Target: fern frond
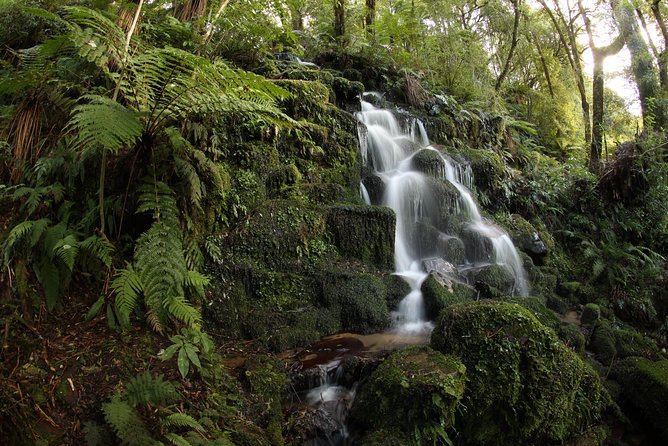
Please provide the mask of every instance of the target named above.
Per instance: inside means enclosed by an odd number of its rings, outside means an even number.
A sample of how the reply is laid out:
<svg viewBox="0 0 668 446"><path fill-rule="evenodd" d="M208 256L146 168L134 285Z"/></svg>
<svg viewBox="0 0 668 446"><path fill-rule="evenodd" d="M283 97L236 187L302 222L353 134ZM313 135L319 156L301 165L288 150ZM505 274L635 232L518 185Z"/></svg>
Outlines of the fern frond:
<svg viewBox="0 0 668 446"><path fill-rule="evenodd" d="M134 406L150 404L154 405L163 406L175 403L180 400L180 396L176 390L176 387L169 381L165 381L161 375L156 377L147 371L142 374L136 376L131 379L126 388L126 395L129 403Z"/></svg>
<svg viewBox="0 0 668 446"><path fill-rule="evenodd" d="M112 397L111 401L102 405L105 419L122 443L132 446L143 446L154 445L154 441L145 427L137 411L127 402L122 400L120 396L117 394Z"/></svg>
<svg viewBox="0 0 668 446"><path fill-rule="evenodd" d="M150 178L137 189L139 194L137 208L137 213L149 212L153 213L154 220L162 220L172 227L178 226L178 218L180 213L172 189L166 184L159 181L154 183Z"/></svg>
<svg viewBox="0 0 668 446"><path fill-rule="evenodd" d="M80 250L84 251L101 261L107 268L111 267L112 260L111 256L115 249L113 245L106 238L102 238L96 235L92 235L79 243Z"/></svg>
<svg viewBox="0 0 668 446"><path fill-rule="evenodd" d="M150 327L156 332L162 334L164 333L164 327L159 316L153 309L148 309L146 317Z"/></svg>
<svg viewBox="0 0 668 446"><path fill-rule="evenodd" d="M183 437L177 434L171 433L165 433L165 438L170 441L170 443L176 446L192 446L192 444Z"/></svg>
<svg viewBox="0 0 668 446"><path fill-rule="evenodd" d="M171 316L185 323L189 326L199 326L201 323L201 315L198 309L194 307L182 296L171 296L164 299L163 303L164 307L168 310Z"/></svg>
<svg viewBox="0 0 668 446"><path fill-rule="evenodd" d="M186 285L190 288L195 291L196 295L201 298L205 297L204 296L204 288L210 284L210 279L206 276L196 271L191 270L186 273Z"/></svg>
<svg viewBox="0 0 668 446"><path fill-rule="evenodd" d="M64 222L61 222L53 226L48 227L44 232L43 243L43 248L47 255L49 259L53 260L56 253L56 248L59 243L68 235L69 230Z"/></svg>
<svg viewBox="0 0 668 446"><path fill-rule="evenodd" d="M120 270L112 282L111 287L114 291L116 296L115 301L118 315L121 325L125 326L129 326L129 319L130 315L136 306L138 297L143 291L143 286L139 276L132 266L128 264L126 269Z"/></svg>
<svg viewBox="0 0 668 446"><path fill-rule="evenodd" d="M133 146L142 134L143 130L143 125L136 112L109 98L97 95L85 95L81 99L87 102L77 106L73 109L72 116L65 129L76 133L75 143L78 147L88 150L104 150L116 153L123 147Z"/></svg>
<svg viewBox="0 0 668 446"><path fill-rule="evenodd" d="M596 259L598 260L595 260L592 266L592 277L594 278L598 278L602 272L606 269L606 265L604 261L600 259Z"/></svg>
<svg viewBox="0 0 668 446"><path fill-rule="evenodd" d="M89 36L108 48L112 56L118 62L122 62L127 59L127 54L125 54L125 34L121 28L112 20L101 13L95 10L83 7L70 6L65 8L66 14L66 19L70 22L70 26L77 25L80 31L88 31ZM71 29L75 32L75 27Z"/></svg>
<svg viewBox="0 0 668 446"><path fill-rule="evenodd" d="M57 242L53 250L54 256L62 261L66 265L70 272L73 270L74 265L79 249L78 239L73 234L69 234Z"/></svg>
<svg viewBox="0 0 668 446"><path fill-rule="evenodd" d="M5 263L9 263L9 259L11 256L12 249L14 248L14 245L25 237L32 233L34 227L37 221L29 220L18 224L11 230L5 242L4 253L5 251Z"/></svg>
<svg viewBox="0 0 668 446"><path fill-rule="evenodd" d="M164 428L175 427L185 428L189 428L200 432L204 432L205 430L202 425L189 415L184 413L177 412L170 415L164 418L161 423Z"/></svg>

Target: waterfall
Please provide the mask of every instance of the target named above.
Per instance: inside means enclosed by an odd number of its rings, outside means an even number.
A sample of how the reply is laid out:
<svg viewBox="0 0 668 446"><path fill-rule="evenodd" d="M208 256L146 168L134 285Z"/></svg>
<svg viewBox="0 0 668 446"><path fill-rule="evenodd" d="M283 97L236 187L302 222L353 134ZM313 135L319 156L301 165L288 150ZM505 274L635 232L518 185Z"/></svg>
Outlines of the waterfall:
<svg viewBox="0 0 668 446"><path fill-rule="evenodd" d="M396 328L400 331L411 332L429 330L433 327L425 318L421 286L427 276L423 262L435 256L424 246L431 247L456 237L464 242L464 232L473 233L475 241L469 240L465 243L477 243L481 245L467 250L469 254L456 266L460 274L491 264L497 264L505 268L514 278L513 294L529 295L529 284L520 257L509 236L500 228L482 217L470 191L473 184L473 176L470 166L454 162L431 145L423 124L419 119L411 118L402 126L390 111L377 108L370 103L362 100L361 111L356 114L358 121L366 128L366 132L360 131L360 141L363 161L384 183L384 192L378 204L390 207L396 213L395 246L395 273L404 279L410 286L411 291L401 301L395 315ZM421 224L432 224L437 228L446 226L439 223L443 218L442 205L428 175L413 168L413 158L419 153L426 150L437 154L441 164L436 170L440 180L451 185L457 193L457 203L453 204L451 212L459 215L466 220L458 232L448 233L436 228L431 235L421 233ZM424 241L424 237L433 235L433 240ZM444 258L448 262L454 259Z"/></svg>

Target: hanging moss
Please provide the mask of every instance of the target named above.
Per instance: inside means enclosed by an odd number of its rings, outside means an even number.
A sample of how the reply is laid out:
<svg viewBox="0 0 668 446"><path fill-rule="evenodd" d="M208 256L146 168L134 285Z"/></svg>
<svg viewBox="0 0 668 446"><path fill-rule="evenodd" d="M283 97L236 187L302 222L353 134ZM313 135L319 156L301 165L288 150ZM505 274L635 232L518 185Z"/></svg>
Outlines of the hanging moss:
<svg viewBox="0 0 668 446"><path fill-rule="evenodd" d="M449 306L441 314L432 335L431 345L441 352L459 356L467 369L467 387L463 402L463 409L456 424L462 435L463 444L492 445L543 444L554 441L562 441L583 431L599 419L603 404L603 396L598 375L579 357L558 340L554 331L545 327L527 310L516 304L482 301Z"/></svg>
<svg viewBox="0 0 668 446"><path fill-rule="evenodd" d="M366 383L361 387L353 405L351 416L355 422L376 432L373 436L380 442L371 442L372 437L367 440L368 444L394 444L381 442L377 431L397 429L412 438L422 438L423 442L436 443L441 439L438 432L445 434L445 430L453 424L464 390L466 369L458 359L443 355L426 346L405 348L390 355L371 375Z"/></svg>
<svg viewBox="0 0 668 446"><path fill-rule="evenodd" d="M395 214L390 208L375 206L346 206L333 206L329 208L326 219L327 228L332 235L332 240L344 256L355 258L367 263L389 270L393 270L394 255Z"/></svg>
<svg viewBox="0 0 668 446"><path fill-rule="evenodd" d="M654 435L649 444L663 444L668 437L668 386L668 360L653 362L644 358L632 357L619 362L613 370L611 376L621 384L622 396L622 405L626 413L637 419Z"/></svg>

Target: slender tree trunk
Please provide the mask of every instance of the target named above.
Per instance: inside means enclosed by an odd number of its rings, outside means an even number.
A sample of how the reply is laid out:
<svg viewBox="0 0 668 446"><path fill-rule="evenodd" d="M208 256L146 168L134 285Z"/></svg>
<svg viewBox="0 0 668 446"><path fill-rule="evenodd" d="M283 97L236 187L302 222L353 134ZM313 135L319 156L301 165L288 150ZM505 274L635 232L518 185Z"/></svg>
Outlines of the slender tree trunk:
<svg viewBox="0 0 668 446"><path fill-rule="evenodd" d="M567 25L559 6L555 4L554 8L559 16L559 20L555 15L551 8L547 6L545 0L538 0L549 17L553 25L561 43L564 48L569 64L573 72L580 97L585 138L586 145L591 142L591 131L590 108L587 96L579 52L577 46L576 38L572 28ZM568 34L568 41L561 24L562 22Z"/></svg>
<svg viewBox="0 0 668 446"><path fill-rule="evenodd" d="M219 8L216 13L213 17L209 24L208 28L203 39L203 44L207 44L210 40L212 36L215 24L220 17L225 7L229 4L230 0L223 0L221 3Z"/></svg>
<svg viewBox="0 0 668 446"><path fill-rule="evenodd" d="M660 54L660 63L663 68L663 73L665 77L661 77L662 87L668 93L668 27L662 15L660 7L660 2L663 0L653 0L651 6L651 10L655 20L661 32L662 38L663 36L664 49Z"/></svg>
<svg viewBox="0 0 668 446"><path fill-rule="evenodd" d="M338 38L345 36L345 0L333 0L334 18L334 36Z"/></svg>
<svg viewBox="0 0 668 446"><path fill-rule="evenodd" d="M375 35L374 26L375 16L376 0L366 0L365 28L368 35Z"/></svg>
<svg viewBox="0 0 668 446"><path fill-rule="evenodd" d="M513 28L510 47L508 52L507 57L501 72L498 77L496 83L495 87L495 91L499 91L502 85L505 78L509 72L512 59L518 40L518 32L520 21L521 15L520 4L520 0L511 0L514 8L514 17Z"/></svg>
<svg viewBox="0 0 668 446"><path fill-rule="evenodd" d="M665 61L663 55L665 53L659 52L653 40L643 13L639 8L636 8L637 17L648 39L647 43L648 43L651 53L654 57L658 66L659 72L659 82L661 87L665 89L668 84L668 72Z"/></svg>
<svg viewBox="0 0 668 446"><path fill-rule="evenodd" d="M194 18L202 16L207 6L207 0L184 0L179 3L174 9L174 17L183 22L191 22Z"/></svg>
<svg viewBox="0 0 668 446"><path fill-rule="evenodd" d="M536 36L532 34L533 41L539 56L539 59L541 63L541 67L548 87L548 91L552 100L555 97L553 87L551 80L551 76L549 70L545 57L539 42Z"/></svg>
<svg viewBox="0 0 668 446"><path fill-rule="evenodd" d="M663 108L659 102L654 102L654 109L652 103L659 96L660 88L658 81L658 74L647 45L639 30L633 7L628 0L613 0L612 2L615 19L624 38L627 47L631 55L631 68L635 82L638 88L644 124L646 128L652 124L657 128L663 128L665 124L665 117Z"/></svg>
<svg viewBox="0 0 668 446"><path fill-rule="evenodd" d="M592 106L592 138L590 146L589 169L592 173L598 174L600 170L600 160L604 135L603 130L604 108L604 79L603 64L606 57L617 53L623 48L624 42L621 32L611 44L605 47L597 47L594 41L594 37L591 22L583 5L582 0L578 0L578 6L585 25L593 58L594 66L593 65Z"/></svg>

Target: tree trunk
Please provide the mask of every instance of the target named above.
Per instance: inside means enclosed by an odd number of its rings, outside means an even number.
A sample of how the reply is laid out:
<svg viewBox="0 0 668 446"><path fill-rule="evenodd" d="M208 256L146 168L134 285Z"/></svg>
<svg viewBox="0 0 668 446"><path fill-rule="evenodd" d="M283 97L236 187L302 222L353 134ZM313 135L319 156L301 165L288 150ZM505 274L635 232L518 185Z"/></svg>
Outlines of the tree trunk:
<svg viewBox="0 0 668 446"><path fill-rule="evenodd" d="M660 52L655 45L653 40L643 13L641 9L636 8L637 17L648 39L647 43L648 43L651 53L656 61L659 71L659 83L664 90L668 84L668 72L664 58L665 52Z"/></svg>
<svg viewBox="0 0 668 446"><path fill-rule="evenodd" d="M517 45L518 37L518 32L521 14L520 5L520 0L511 0L514 8L514 19L512 35L511 39L511 43L507 57L501 72L498 77L496 83L495 87L495 91L499 91L503 83L503 82L509 71L511 62L515 49Z"/></svg>
<svg viewBox="0 0 668 446"><path fill-rule="evenodd" d="M365 28L368 35L375 35L374 29L375 13L376 4L376 0L366 0Z"/></svg>
<svg viewBox="0 0 668 446"><path fill-rule="evenodd" d="M627 47L631 55L631 68L635 82L638 88L643 118L644 127L651 127L662 128L665 124L664 110L660 103L653 101L659 96L660 90L658 79L658 74L647 45L639 30L636 20L633 6L626 0L613 0L612 2L615 19L624 38Z"/></svg>
<svg viewBox="0 0 668 446"><path fill-rule="evenodd" d="M660 67L662 67L661 85L664 91L668 92L668 28L662 15L660 8L660 0L652 0L651 10L655 20L661 32L662 38L663 36L664 49L660 54Z"/></svg>
<svg viewBox="0 0 668 446"><path fill-rule="evenodd" d="M550 74L549 69L539 42L537 38L534 34L531 34L532 39L533 37L534 44L538 53L540 62L547 85L550 96L553 100L555 97Z"/></svg>
<svg viewBox="0 0 668 446"><path fill-rule="evenodd" d="M555 2L555 9L565 27L568 34L568 42L561 25L551 9L544 0L538 0L548 15L553 24L562 45L564 47L567 59L575 77L576 83L580 97L586 145L591 142L591 132L590 109L587 97L583 72L581 66L580 55L576 43L576 37L572 28L568 27L559 6Z"/></svg>
<svg viewBox="0 0 668 446"><path fill-rule="evenodd" d="M604 105L604 79L603 64L606 57L618 53L623 48L624 42L621 32L609 46L599 48L595 45L593 32L590 20L584 7L581 0L578 0L578 6L585 25L593 58L594 66L593 65L592 126L592 138L590 146L589 169L591 172L597 174L600 170L600 159L604 135L603 131Z"/></svg>
<svg viewBox="0 0 668 446"><path fill-rule="evenodd" d="M345 34L345 0L333 0L334 18L334 36L337 38L342 38Z"/></svg>

